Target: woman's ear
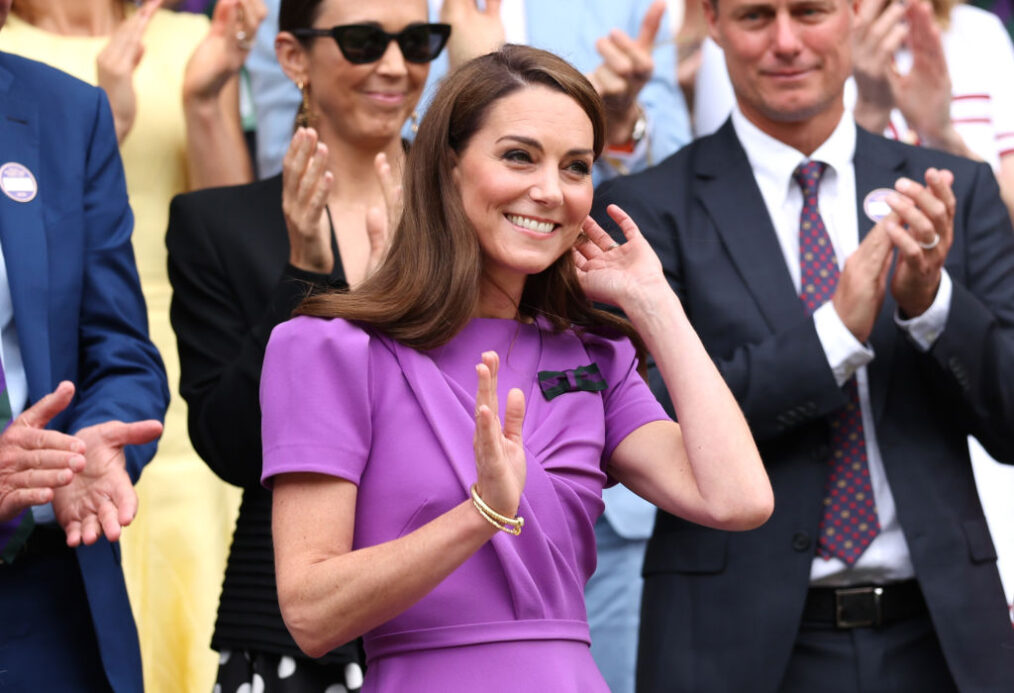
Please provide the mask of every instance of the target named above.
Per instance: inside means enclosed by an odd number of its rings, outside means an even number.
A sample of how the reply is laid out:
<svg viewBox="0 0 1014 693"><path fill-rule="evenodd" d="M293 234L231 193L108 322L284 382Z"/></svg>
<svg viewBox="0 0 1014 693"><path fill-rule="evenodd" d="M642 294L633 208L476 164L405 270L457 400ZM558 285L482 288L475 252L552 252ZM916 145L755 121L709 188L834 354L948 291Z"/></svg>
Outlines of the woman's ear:
<svg viewBox="0 0 1014 693"><path fill-rule="evenodd" d="M450 155L452 170L452 179L456 187L460 190L460 178L461 176L459 164L459 159L456 153L452 151Z"/></svg>
<svg viewBox="0 0 1014 693"><path fill-rule="evenodd" d="M299 40L290 32L282 31L276 36L274 45L277 59L283 71L290 80L297 84L308 82L308 61L307 50Z"/></svg>

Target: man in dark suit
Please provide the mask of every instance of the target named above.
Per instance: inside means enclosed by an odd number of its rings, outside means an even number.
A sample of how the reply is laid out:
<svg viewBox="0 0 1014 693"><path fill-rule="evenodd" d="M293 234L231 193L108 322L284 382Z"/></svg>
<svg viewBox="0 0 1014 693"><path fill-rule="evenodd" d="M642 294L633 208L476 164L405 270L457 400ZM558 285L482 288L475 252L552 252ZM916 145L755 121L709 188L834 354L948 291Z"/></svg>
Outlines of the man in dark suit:
<svg viewBox="0 0 1014 693"><path fill-rule="evenodd" d="M717 134L697 141L649 171L605 184L597 193L595 217L607 221L604 205L615 202L630 213L659 254L672 285L751 423L775 491L775 512L766 526L740 535L708 530L660 512L647 550L638 672L638 691L1014 691L1014 639L995 562L996 555L976 493L965 440L973 433L999 461L1014 461L1014 235L991 170L982 164L885 140L858 129L843 106L842 87L850 71L850 33L857 6L844 0L715 0L705 5L711 36L723 47L739 106Z"/></svg>
<svg viewBox="0 0 1014 693"><path fill-rule="evenodd" d="M102 92L41 64L0 53L0 349L0 417L5 428L0 436L0 689L15 691L140 691L142 684L137 636L119 563L117 538L136 513L137 500L132 485L154 452L169 394L161 359L147 336L146 315L130 242L133 223L108 102ZM0 27L9 11L11 0L0 0Z"/></svg>

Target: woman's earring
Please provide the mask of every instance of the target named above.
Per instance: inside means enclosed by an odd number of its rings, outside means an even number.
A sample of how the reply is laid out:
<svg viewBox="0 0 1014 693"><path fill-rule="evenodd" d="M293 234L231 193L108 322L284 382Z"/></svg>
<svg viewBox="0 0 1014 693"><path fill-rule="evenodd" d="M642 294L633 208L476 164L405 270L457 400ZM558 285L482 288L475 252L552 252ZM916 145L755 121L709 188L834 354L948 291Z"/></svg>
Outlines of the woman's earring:
<svg viewBox="0 0 1014 693"><path fill-rule="evenodd" d="M298 81L297 86L300 91L302 96L301 101L296 118L296 124L297 128L305 128L313 126L313 120L309 98L309 85L302 81Z"/></svg>
<svg viewBox="0 0 1014 693"><path fill-rule="evenodd" d="M414 109L410 117L410 130L414 136L418 132L419 126L419 116L417 111Z"/></svg>

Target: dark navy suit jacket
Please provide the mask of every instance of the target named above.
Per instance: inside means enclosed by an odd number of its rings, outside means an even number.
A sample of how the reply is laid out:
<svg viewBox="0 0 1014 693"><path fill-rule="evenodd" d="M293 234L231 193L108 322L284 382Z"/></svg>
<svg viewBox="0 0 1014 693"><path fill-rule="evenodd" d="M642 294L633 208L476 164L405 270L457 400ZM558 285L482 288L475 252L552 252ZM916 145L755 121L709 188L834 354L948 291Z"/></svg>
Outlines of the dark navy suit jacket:
<svg viewBox="0 0 1014 693"><path fill-rule="evenodd" d="M18 202L0 193L0 242L5 257L17 331L32 403L53 390L61 380L73 381L78 389L71 406L51 423L52 428L68 432L108 420L132 421L163 417L169 396L162 361L147 335L147 319L130 240L133 224L110 110L104 92L39 63L0 52L0 165L16 161L35 175L38 193L31 202ZM120 567L119 547L102 539L95 545L76 549L104 666L115 691L134 691L142 689L140 657L135 628ZM0 662L0 688L4 670L17 666L59 666L59 652L13 652L11 662ZM127 468L134 482L154 453L156 444L126 448ZM24 599L58 599L60 595L25 595Z"/></svg>
<svg viewBox="0 0 1014 693"><path fill-rule="evenodd" d="M828 469L828 415L845 403L810 319L796 293L764 202L730 121L714 135L696 141L651 170L606 183L597 190L594 217L606 221L605 205L615 201L631 215L658 253L670 283L744 411L760 449L776 494L773 518L756 531L732 533L703 528L660 511L646 555L638 691L775 691L782 680L801 619ZM954 243L945 265L955 287L946 327L928 354L919 351L893 321L896 305L889 292L869 341L876 355L868 367L873 414L884 465L917 576L949 666L960 689L972 691L1014 690L1014 639L996 566L996 555L978 499L965 440L974 434L997 460L1014 463L1014 232L991 171L986 165L890 141L859 130L855 158L857 204L874 188L891 188L901 175L921 181L928 166L945 167L954 171L957 202ZM859 236L865 236L873 224L859 208ZM668 403L663 387L655 392Z"/></svg>

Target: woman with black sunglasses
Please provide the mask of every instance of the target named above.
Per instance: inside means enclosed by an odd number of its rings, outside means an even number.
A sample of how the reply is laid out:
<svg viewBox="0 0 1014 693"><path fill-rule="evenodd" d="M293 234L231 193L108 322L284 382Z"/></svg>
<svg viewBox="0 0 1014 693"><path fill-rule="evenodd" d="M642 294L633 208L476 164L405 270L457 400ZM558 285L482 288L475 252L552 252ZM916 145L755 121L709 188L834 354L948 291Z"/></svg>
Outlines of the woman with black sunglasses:
<svg viewBox="0 0 1014 693"><path fill-rule="evenodd" d="M216 474L243 489L243 498L225 577L212 646L221 653L218 683L229 693L246 684L265 691L322 691L335 684L357 691L363 679L357 644L342 645L316 660L303 655L285 628L277 602L270 525L271 495L260 486L261 460L259 389L261 363L271 328L287 319L309 289L358 285L384 252L388 218L398 214L398 186L405 153L400 133L418 101L431 62L441 51L450 28L427 24L426 0L282 0L275 51L284 70L303 92L303 105L281 175L248 185L204 191L176 198L171 208L167 241L173 294L171 320L177 333L182 375L179 389L189 406L189 428L194 447Z"/></svg>

